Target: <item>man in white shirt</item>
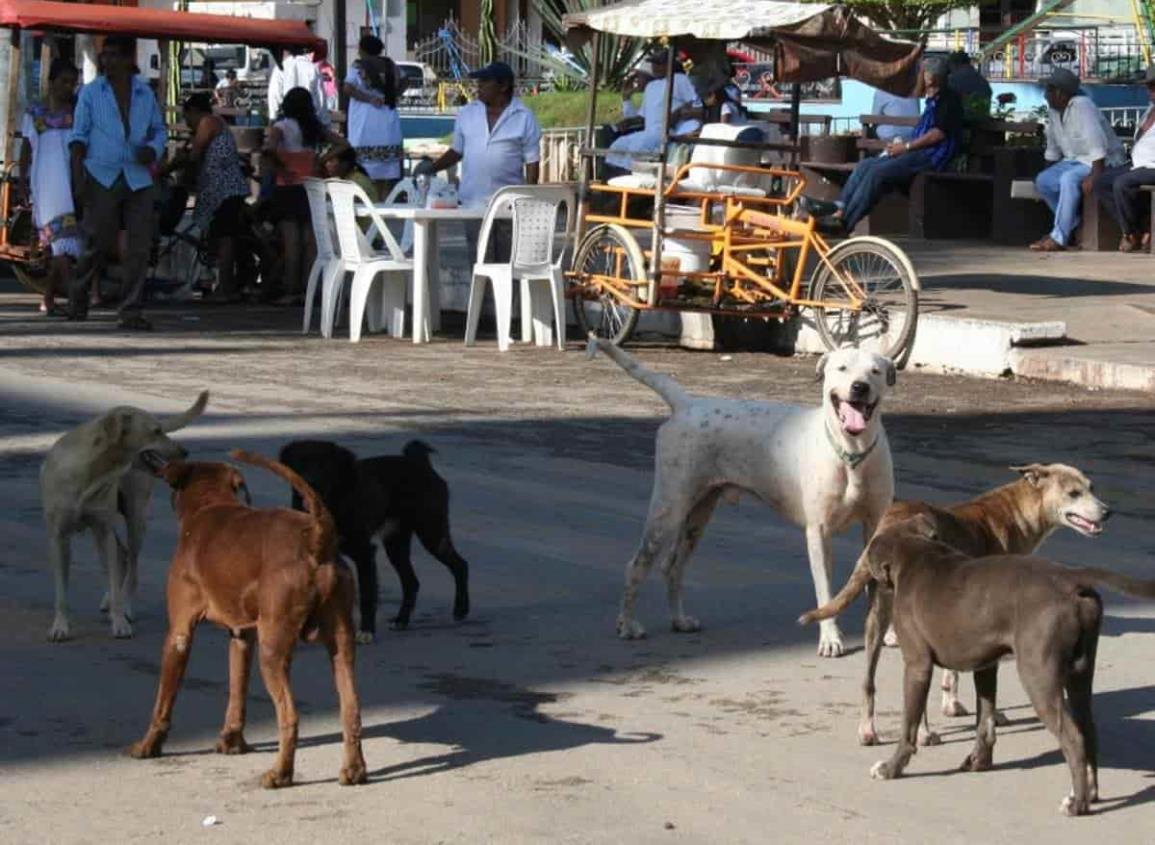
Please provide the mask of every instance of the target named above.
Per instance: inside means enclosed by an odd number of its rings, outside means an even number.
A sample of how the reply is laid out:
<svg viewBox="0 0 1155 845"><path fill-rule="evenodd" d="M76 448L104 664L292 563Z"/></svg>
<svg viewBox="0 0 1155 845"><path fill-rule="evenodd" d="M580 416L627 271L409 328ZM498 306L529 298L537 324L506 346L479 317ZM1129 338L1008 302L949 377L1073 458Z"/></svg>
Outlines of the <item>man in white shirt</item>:
<svg viewBox="0 0 1155 845"><path fill-rule="evenodd" d="M1146 71L1146 87L1152 104L1143 115L1136 129L1130 164L1105 170L1095 183L1095 192L1100 202L1117 221L1123 234L1118 251L1129 253L1142 248L1145 234L1140 230L1145 207L1148 203L1148 196L1139 189L1144 186L1155 185L1155 131L1151 131L1155 124L1155 65Z"/></svg>
<svg viewBox="0 0 1155 845"><path fill-rule="evenodd" d="M921 105L918 97L901 97L877 88L873 97L872 110L872 115L883 115L893 117L907 117L917 119L921 116ZM876 132L877 138L888 143L897 139L904 141L909 141L913 139L915 125L908 126L886 125L878 125Z"/></svg>
<svg viewBox="0 0 1155 845"><path fill-rule="evenodd" d="M278 119L281 104L287 92L298 86L308 90L313 100L315 110L322 124L327 127L331 122L331 115L326 105L319 72L310 53L299 47L293 47L286 50L280 67L274 67L268 80L268 116L270 125Z"/></svg>
<svg viewBox="0 0 1155 845"><path fill-rule="evenodd" d="M619 138L610 145L611 153L606 157L604 171L607 178L629 172L634 153L657 151L662 144L662 130L665 107L665 79L671 58L669 50L664 49L650 56L654 79L647 84L644 90L641 110L644 126L642 130ZM703 113L702 103L689 78L676 67L672 82L673 89L670 118L671 135L686 135L700 130Z"/></svg>
<svg viewBox="0 0 1155 845"><path fill-rule="evenodd" d="M450 149L434 162L423 162L414 169L414 175L433 174L461 162L461 173L458 195L461 206L485 206L498 189L512 185L536 184L539 178L541 130L534 114L514 95L515 79L512 68L504 62L495 62L469 75L478 82L477 99L460 109L457 116ZM511 231L507 220L495 225L491 235L489 255L495 260L505 260L509 255ZM471 221L466 223L466 235L471 257L476 256L480 221Z"/></svg>
<svg viewBox="0 0 1155 845"><path fill-rule="evenodd" d="M1121 142L1089 96L1079 94L1079 78L1069 71L1059 68L1043 81L1045 97L1050 110L1046 130L1046 160L1054 163L1036 176L1035 184L1039 194L1054 213L1054 225L1050 234L1030 245L1031 250L1048 252L1063 251L1071 245L1071 237L1080 220L1081 205L1084 195L1090 196L1095 182L1107 167L1122 166L1126 158Z"/></svg>

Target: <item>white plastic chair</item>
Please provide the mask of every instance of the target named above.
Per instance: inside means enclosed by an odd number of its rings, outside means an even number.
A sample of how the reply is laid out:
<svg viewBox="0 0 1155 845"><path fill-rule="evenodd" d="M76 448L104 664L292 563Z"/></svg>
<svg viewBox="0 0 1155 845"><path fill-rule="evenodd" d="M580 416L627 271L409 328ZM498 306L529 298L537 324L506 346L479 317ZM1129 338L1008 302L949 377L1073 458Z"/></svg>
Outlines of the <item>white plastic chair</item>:
<svg viewBox="0 0 1155 845"><path fill-rule="evenodd" d="M339 267L338 255L334 245L332 217L330 213L324 180L313 178L305 180L305 188L309 202L310 212L316 247L316 256L309 273L306 289L302 332L306 334L310 331L314 299L318 281L322 286L322 298L324 302L326 288L332 284Z"/></svg>
<svg viewBox="0 0 1155 845"><path fill-rule="evenodd" d="M407 279L412 277L413 262L405 258L398 243L376 210L370 197L356 184L345 180L329 179L325 184L332 203L339 250L338 269L335 275L335 283L323 289L322 304L322 334L331 338L339 298L338 289L342 288L346 273L353 273L349 304L350 342L359 342L367 308L371 331L380 330L383 319L391 336L400 337L404 335ZM358 221L358 207L363 207L385 249L377 252L370 247ZM370 297L374 282L384 273L380 299Z"/></svg>
<svg viewBox="0 0 1155 845"><path fill-rule="evenodd" d="M572 234L576 215L576 197L572 186L514 186L501 189L491 199L480 233L477 259L473 269L466 328L465 344L474 346L487 280L493 288L499 350L506 351L511 343L510 330L514 279L520 280L522 328L522 341L536 340L538 346L549 346L552 340L551 324L555 328L558 348L564 349L566 336L563 257ZM513 237L510 259L504 262L484 262L494 222L511 208L513 212ZM559 250L557 240L557 216L563 205L566 209L565 245ZM544 307L546 295L552 308Z"/></svg>
<svg viewBox="0 0 1155 845"><path fill-rule="evenodd" d="M422 197L414 179L407 177L400 180L389 193L385 200L385 204L393 205L420 206L422 202ZM413 221L406 220L404 224L400 241L401 248L406 255L411 254L413 242ZM438 177L429 177L429 188L431 192L449 184Z"/></svg>

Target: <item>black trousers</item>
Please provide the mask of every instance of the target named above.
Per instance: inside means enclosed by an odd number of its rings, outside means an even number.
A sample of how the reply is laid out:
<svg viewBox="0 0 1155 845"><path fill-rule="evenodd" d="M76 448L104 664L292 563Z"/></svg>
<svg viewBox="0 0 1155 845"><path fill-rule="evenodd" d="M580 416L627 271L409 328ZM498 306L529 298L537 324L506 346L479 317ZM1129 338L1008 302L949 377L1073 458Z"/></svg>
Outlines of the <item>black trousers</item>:
<svg viewBox="0 0 1155 845"><path fill-rule="evenodd" d="M1139 190L1144 185L1155 185L1155 168L1131 169L1127 166L1106 169L1095 182L1094 189L1097 199L1116 220L1125 235L1140 235L1145 210L1150 208L1150 195Z"/></svg>

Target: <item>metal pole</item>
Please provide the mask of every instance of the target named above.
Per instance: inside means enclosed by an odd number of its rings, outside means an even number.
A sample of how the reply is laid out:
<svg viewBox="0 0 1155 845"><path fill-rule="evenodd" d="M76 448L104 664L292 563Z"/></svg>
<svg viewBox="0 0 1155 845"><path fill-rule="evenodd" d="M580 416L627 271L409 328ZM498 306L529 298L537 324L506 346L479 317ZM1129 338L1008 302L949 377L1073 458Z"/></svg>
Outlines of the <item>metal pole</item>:
<svg viewBox="0 0 1155 845"><path fill-rule="evenodd" d="M13 27L10 31L9 66L8 76L7 105L3 157L5 165L9 164L15 147L14 140L20 126L19 119L20 86L21 64L21 30Z"/></svg>
<svg viewBox="0 0 1155 845"><path fill-rule="evenodd" d="M589 100L586 119L586 139L580 146L595 147L594 139L596 116L596 107L600 67L599 62L600 32L594 31L591 45L592 60L589 78ZM580 171L580 185L578 195L578 216L574 229L575 233L574 252L584 235L584 219L588 204L589 186L593 178L593 173L596 161L594 155L582 156Z"/></svg>
<svg viewBox="0 0 1155 845"><path fill-rule="evenodd" d="M651 264L647 301L651 306L656 304L657 293L661 274L661 250L665 219L665 201L664 197L666 169L669 152L670 123L673 94L674 63L676 59L675 43L672 39L668 47L666 81L662 122L662 142L659 150L658 167L656 177L651 246Z"/></svg>
<svg viewBox="0 0 1155 845"><path fill-rule="evenodd" d="M792 88L790 106L790 133L793 143L797 145L799 142L801 87L801 83L794 83Z"/></svg>
<svg viewBox="0 0 1155 845"><path fill-rule="evenodd" d="M335 0L334 30L336 29L333 48L333 62L335 66L336 82L339 92L343 90L343 84L347 71L347 0ZM338 107L343 112L347 112L347 103L344 93L339 93ZM344 131L348 132L347 123Z"/></svg>

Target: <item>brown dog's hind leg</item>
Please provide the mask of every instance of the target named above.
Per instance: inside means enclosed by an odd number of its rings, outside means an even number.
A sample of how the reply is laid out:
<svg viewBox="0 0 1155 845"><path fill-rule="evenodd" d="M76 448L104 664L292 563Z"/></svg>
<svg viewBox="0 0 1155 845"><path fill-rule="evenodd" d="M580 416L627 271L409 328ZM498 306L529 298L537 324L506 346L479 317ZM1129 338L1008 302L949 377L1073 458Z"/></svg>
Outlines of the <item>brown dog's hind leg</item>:
<svg viewBox="0 0 1155 845"><path fill-rule="evenodd" d="M860 745L869 746L880 744L874 720L876 687L875 682L878 663L882 649L883 634L890 623L893 598L893 592L872 581L868 585L869 608L865 624L865 648L867 665L863 685L863 705L858 731L858 737Z"/></svg>
<svg viewBox="0 0 1155 845"><path fill-rule="evenodd" d="M255 632L250 629L230 637L229 654L229 698L224 723L215 747L217 753L230 755L243 754L251 750L244 738L243 733L246 720L246 699L250 675Z"/></svg>
<svg viewBox="0 0 1155 845"><path fill-rule="evenodd" d="M876 779L890 779L900 777L911 757L916 753L919 724L922 720L933 675L933 663L928 654L915 659L907 658L904 669L904 697L903 730L896 749L890 760L877 762L871 769L871 776Z"/></svg>
<svg viewBox="0 0 1155 845"><path fill-rule="evenodd" d="M1064 697L1061 657L1045 661L1037 657L1028 665L1024 665L1025 654L1018 654L1018 664L1021 681L1041 721L1057 737L1072 777L1072 792L1060 803L1060 812L1069 816L1083 815L1089 812L1088 761L1083 733Z"/></svg>
<svg viewBox="0 0 1155 845"><path fill-rule="evenodd" d="M1097 599L1093 602L1087 597L1081 602L1082 620L1084 627L1082 651L1076 658L1067 679L1066 690L1071 711L1083 735L1086 750L1089 802L1099 801L1097 755L1098 750L1097 733L1092 711L1092 697L1094 673L1102 611L1101 604Z"/></svg>
<svg viewBox="0 0 1155 845"><path fill-rule="evenodd" d="M289 679L293 648L298 634L304 625L304 620L287 620L283 616L271 623L263 612L258 628L258 644L260 656L260 669L266 688L275 708L278 725L279 741L277 758L272 768L261 777L261 784L264 788L273 789L291 785L293 777L295 753L298 736L298 714L292 695Z"/></svg>
<svg viewBox="0 0 1155 845"><path fill-rule="evenodd" d="M158 691L150 724L143 739L128 748L129 755L139 759L156 757L160 755L171 724L171 717L177 693L186 669L199 610L192 612L191 603L183 603L169 595L169 608L178 607L186 610L186 615L178 619L170 619L169 627L163 646Z"/></svg>
<svg viewBox="0 0 1155 845"><path fill-rule="evenodd" d="M993 760L993 749L996 734L995 705L997 690L998 663L974 673L977 707L976 730L976 740L972 751L964 760L960 768L965 771L984 771L991 768Z"/></svg>
<svg viewBox="0 0 1155 845"><path fill-rule="evenodd" d="M364 784L367 780L367 769L361 747L362 728L359 699L356 691L354 666L356 642L351 610L353 601L352 586L347 573L337 574L334 591L327 600L320 632L329 653L339 702L343 736L344 758L338 777L340 785Z"/></svg>

